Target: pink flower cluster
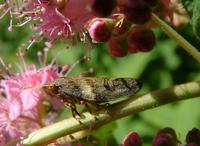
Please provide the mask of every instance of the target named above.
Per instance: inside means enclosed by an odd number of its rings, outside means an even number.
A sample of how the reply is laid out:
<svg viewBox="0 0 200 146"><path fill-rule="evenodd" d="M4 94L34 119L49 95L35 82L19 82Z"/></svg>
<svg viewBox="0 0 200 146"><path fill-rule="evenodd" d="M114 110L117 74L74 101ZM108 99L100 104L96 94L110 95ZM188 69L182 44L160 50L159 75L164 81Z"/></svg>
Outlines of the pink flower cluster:
<svg viewBox="0 0 200 146"><path fill-rule="evenodd" d="M37 70L35 65L30 65L23 73L17 74L13 76L9 76L5 79L1 81L1 86L4 88L6 96L10 101L11 106L10 110L10 114L9 117L13 120L14 120L20 116L22 112L34 109L41 100L45 97L45 93L41 90L42 85L44 85L47 81L51 81L57 77L57 74L53 71L52 70L51 66L46 66L42 68L39 70ZM13 104L14 106L16 108L13 108Z"/></svg>
<svg viewBox="0 0 200 146"><path fill-rule="evenodd" d="M53 80L64 74L61 73L68 68L63 68L60 72L60 68L54 63L43 66L38 70L34 64L28 66L27 68L24 63L24 70L19 73L9 73L3 77L5 78L0 81L0 113L0 146L4 146L9 143L15 143L19 142L20 138L24 137L29 133L43 126L47 123L53 122L54 118L48 115L50 113L44 113L39 109L46 109L43 103L47 96L43 90L42 91L42 86L48 82Z"/></svg>
<svg viewBox="0 0 200 146"><path fill-rule="evenodd" d="M79 33L81 33L83 28L84 23L91 18L94 17L88 8L88 6L91 2L91 0L66 0L68 1L63 0L59 1L51 0L43 0L33 1L29 0L27 7L25 8L25 12L27 11L35 12L30 15L32 18L41 21L35 27L35 28L38 32L42 34L51 42L59 38L69 39L73 39L73 35L78 32Z"/></svg>

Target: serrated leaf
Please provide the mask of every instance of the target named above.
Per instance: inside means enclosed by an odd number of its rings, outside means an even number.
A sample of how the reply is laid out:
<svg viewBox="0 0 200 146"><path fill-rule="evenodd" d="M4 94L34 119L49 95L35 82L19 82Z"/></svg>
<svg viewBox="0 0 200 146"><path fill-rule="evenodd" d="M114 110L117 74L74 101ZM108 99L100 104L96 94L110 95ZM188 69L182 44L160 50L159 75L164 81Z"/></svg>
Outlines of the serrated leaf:
<svg viewBox="0 0 200 146"><path fill-rule="evenodd" d="M199 40L200 38L200 0L194 0L193 14L192 17L192 28L194 33Z"/></svg>
<svg viewBox="0 0 200 146"><path fill-rule="evenodd" d="M182 0L182 2L188 14L191 18L191 23L193 31L193 32L198 39L200 40L200 0Z"/></svg>
<svg viewBox="0 0 200 146"><path fill-rule="evenodd" d="M182 3L187 12L190 17L192 17L193 13L194 1L195 0L182 0Z"/></svg>

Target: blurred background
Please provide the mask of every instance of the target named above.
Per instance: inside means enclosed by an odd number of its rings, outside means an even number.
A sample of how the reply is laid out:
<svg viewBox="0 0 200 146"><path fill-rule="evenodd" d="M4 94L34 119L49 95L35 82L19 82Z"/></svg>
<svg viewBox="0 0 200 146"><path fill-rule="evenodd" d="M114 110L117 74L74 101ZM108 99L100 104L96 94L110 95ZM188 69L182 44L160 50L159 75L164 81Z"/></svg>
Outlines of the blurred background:
<svg viewBox="0 0 200 146"><path fill-rule="evenodd" d="M157 41L156 45L152 51L147 53L140 53L131 55L121 58L114 58L108 53L107 44L95 45L92 49L83 44L71 45L66 42L62 42L50 49L48 55L48 61L49 63L56 54L59 54L57 58L59 64L72 64L83 57L87 53L89 53L91 57L90 61L83 61L76 66L70 74L69 76L77 76L82 73L86 72L92 67L95 72L89 76L101 77L99 76L114 77L132 77L140 79L143 83L143 88L137 95L141 95L150 91L171 86L178 84L200 79L200 67L198 63L182 49L178 47L174 41L170 39L158 29L153 30L156 33ZM144 141L144 146L148 146L159 129L166 127L171 127L176 130L178 138L183 142L185 142L185 134L194 127L200 128L200 110L199 106L200 102L200 98L193 99L167 105L132 115L104 126L94 132L91 136L80 141L86 145L90 145L91 141L95 139L99 146L117 146L123 143L123 139L128 132L134 131L140 134ZM0 22L0 56L6 64L12 64L13 70L18 70L15 64L20 62L16 54L24 42L26 46L32 33L28 25L20 28L14 28L12 32L8 32L9 20L4 18ZM39 65L37 55L37 51L43 51L44 45L44 38L42 41L33 45L25 54L26 63L29 64L33 63ZM190 26L186 26L176 30L195 46L199 49L200 43L193 35ZM65 49L67 45L69 49Z"/></svg>

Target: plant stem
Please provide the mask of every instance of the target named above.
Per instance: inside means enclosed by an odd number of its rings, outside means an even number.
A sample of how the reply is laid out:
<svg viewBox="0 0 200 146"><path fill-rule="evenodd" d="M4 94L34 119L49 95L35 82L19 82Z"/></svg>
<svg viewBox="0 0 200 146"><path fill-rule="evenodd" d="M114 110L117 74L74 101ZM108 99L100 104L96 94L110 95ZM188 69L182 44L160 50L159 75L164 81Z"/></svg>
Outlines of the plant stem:
<svg viewBox="0 0 200 146"><path fill-rule="evenodd" d="M171 27L157 16L154 14L152 14L152 21L156 24L171 38L177 43L187 52L197 61L200 63L200 52L193 46L184 38L180 35Z"/></svg>
<svg viewBox="0 0 200 146"><path fill-rule="evenodd" d="M62 137L57 139L56 141L59 145L63 145L68 144L81 139L91 134L91 130L81 130L83 131L76 132L72 134Z"/></svg>
<svg viewBox="0 0 200 146"><path fill-rule="evenodd" d="M107 112L97 111L96 110L94 114L87 113L89 112L83 113L83 114L85 118L78 120L74 118L70 118L56 123L40 129L30 134L23 141L22 139L22 144L25 146L36 146L48 143L56 139L73 133L81 130L88 129L94 129L105 124L120 118L142 111L160 106L166 104L171 103L185 99L188 99L200 96L200 81L195 81L193 82L187 83L168 88L157 90L136 98L131 98L125 101L115 104L111 105L106 108Z"/></svg>

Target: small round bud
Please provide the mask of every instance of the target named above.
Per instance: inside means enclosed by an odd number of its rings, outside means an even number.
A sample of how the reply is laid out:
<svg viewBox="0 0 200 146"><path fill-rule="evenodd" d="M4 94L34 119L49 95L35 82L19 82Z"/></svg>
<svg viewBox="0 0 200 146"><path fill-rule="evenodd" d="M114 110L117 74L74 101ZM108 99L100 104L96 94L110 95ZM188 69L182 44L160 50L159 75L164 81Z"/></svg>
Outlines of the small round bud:
<svg viewBox="0 0 200 146"><path fill-rule="evenodd" d="M99 43L108 41L111 35L114 25L111 24L115 22L109 19L97 18L96 18L92 20L91 20L88 25L87 27L87 31L88 31L90 36L94 42Z"/></svg>
<svg viewBox="0 0 200 146"><path fill-rule="evenodd" d="M176 146L176 143L174 142L172 137L166 134L160 134L158 135L153 139L152 146Z"/></svg>
<svg viewBox="0 0 200 146"><path fill-rule="evenodd" d="M91 6L93 12L96 16L103 17L109 16L112 12L115 7L116 7L117 3L117 1L115 0L93 0Z"/></svg>
<svg viewBox="0 0 200 146"><path fill-rule="evenodd" d="M139 24L143 24L150 20L151 16L151 9L149 5L143 1L141 0L131 0L133 1L129 1L129 3L127 3L124 7L124 11L125 17L127 20L133 22L131 23Z"/></svg>
<svg viewBox="0 0 200 146"><path fill-rule="evenodd" d="M127 49L128 46L126 40L125 36L124 35L122 36L112 36L109 41L109 52L110 52L112 56L117 57L121 57L126 56L128 52Z"/></svg>
<svg viewBox="0 0 200 146"><path fill-rule="evenodd" d="M200 130L196 128L194 128L188 132L186 136L186 142L189 143L194 143L198 145L200 145Z"/></svg>
<svg viewBox="0 0 200 146"><path fill-rule="evenodd" d="M177 137L175 131L171 128L163 128L165 129L161 129L154 138L152 142L152 146L177 146L177 143L179 143L179 140L178 142Z"/></svg>
<svg viewBox="0 0 200 146"><path fill-rule="evenodd" d="M129 32L131 33L129 34L127 40L128 38L128 49L129 53L136 53L138 51L144 52L148 52L148 51L152 50L155 44L155 37L154 33L150 30L149 29L137 28L133 28L133 31Z"/></svg>
<svg viewBox="0 0 200 146"><path fill-rule="evenodd" d="M143 141L142 140L140 136L135 132L129 132L126 136L123 141L124 141L123 144L123 146L142 146Z"/></svg>
<svg viewBox="0 0 200 146"><path fill-rule="evenodd" d="M168 134L169 134L173 137L175 138L173 139L177 139L176 132L174 131L175 130L169 127L165 127L167 128L160 129L157 134L157 135L161 133Z"/></svg>

